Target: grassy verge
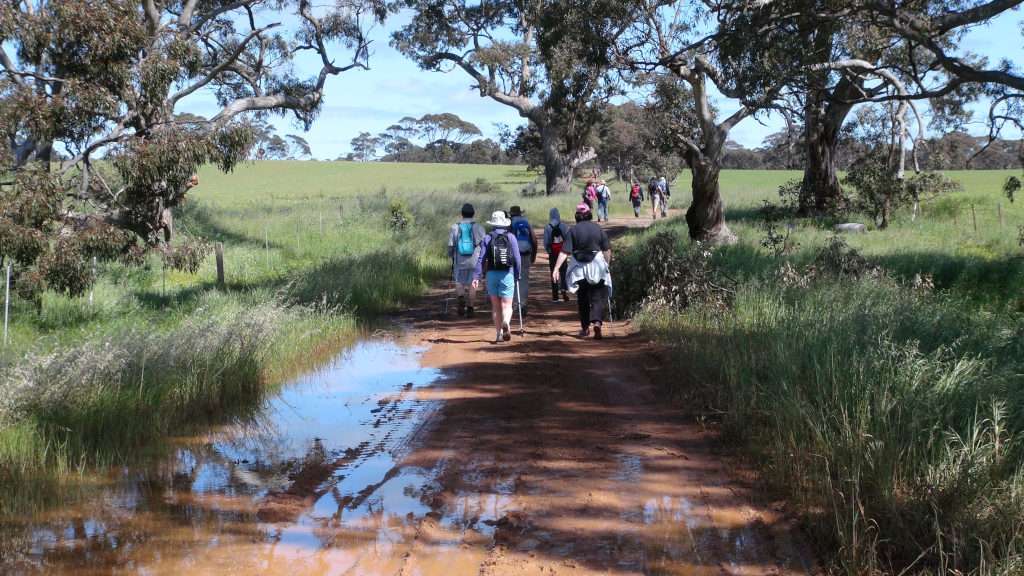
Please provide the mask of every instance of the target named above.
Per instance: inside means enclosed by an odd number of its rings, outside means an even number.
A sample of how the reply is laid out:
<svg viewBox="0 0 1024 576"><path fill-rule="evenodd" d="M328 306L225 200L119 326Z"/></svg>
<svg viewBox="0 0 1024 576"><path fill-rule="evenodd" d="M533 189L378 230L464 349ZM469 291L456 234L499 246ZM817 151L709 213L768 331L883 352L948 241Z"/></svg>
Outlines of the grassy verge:
<svg viewBox="0 0 1024 576"><path fill-rule="evenodd" d="M543 198L521 198L518 190L536 177L519 168L268 162L248 165L227 177L212 170L201 173L202 186L176 218L177 232L224 243L227 287L217 290L214 258L208 258L195 275L166 269L156 256L137 269L113 264L100 269L100 279L90 299L46 294L41 310L18 300L13 301L10 343L0 353L0 514L50 507L88 482L92 471L132 461L164 446L160 439L248 416L281 382L331 356L359 334L361 324L408 303L449 272L443 244L463 202L475 203L480 217L518 202L543 223L550 203ZM563 211L571 209L572 197L557 200ZM404 227L391 225L397 211L406 222ZM475 184L482 177L492 185Z"/></svg>
<svg viewBox="0 0 1024 576"><path fill-rule="evenodd" d="M996 202L979 191L962 195L964 205L993 206L977 230L963 231L963 221L935 213L913 221L906 213L892 230L871 232L848 242L888 272L881 277L835 274L819 256L831 234L811 223L796 222L792 239L801 246L783 258L773 258L758 246L761 234L752 215L734 221L743 243L714 253L711 267L733 292L731 309L701 304L696 296L683 311L649 299L658 280L649 273L651 251L665 243L654 241L656 230L631 238L632 247L617 258L619 305L632 306L641 325L669 347L677 379L673 391L685 405L720 422L725 441L741 449L763 469L766 481L794 504L835 569L842 573L931 574L935 573L1018 574L1024 569L1024 324L1019 291L1008 288L1024 276L1018 245L998 226ZM675 254L689 254L683 225L670 222L659 229L676 232ZM936 288L912 282L912 278L932 274Z"/></svg>

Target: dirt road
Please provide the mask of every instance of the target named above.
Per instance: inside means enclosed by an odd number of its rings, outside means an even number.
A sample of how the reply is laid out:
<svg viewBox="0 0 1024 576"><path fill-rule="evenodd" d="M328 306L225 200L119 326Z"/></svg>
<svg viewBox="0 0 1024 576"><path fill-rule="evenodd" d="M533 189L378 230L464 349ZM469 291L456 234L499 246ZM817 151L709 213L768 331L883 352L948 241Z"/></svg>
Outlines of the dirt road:
<svg viewBox="0 0 1024 576"><path fill-rule="evenodd" d="M409 311L417 336L430 347L423 361L452 375L445 387L435 390L446 402L405 463L442 472L437 479L433 502L436 512L418 525L416 541L403 558L403 574L795 574L815 571L788 528L772 511L755 504L732 464L713 452L711 435L659 398L656 382L676 376L662 373L661 352L627 323L615 323L603 343L578 338L574 303L551 303L546 260L543 254L532 269L531 299L526 336L502 345L493 345L486 311L473 320L431 320L445 293L435 293L420 310ZM609 227L613 234L637 222L616 219ZM453 515L465 515L467 521L455 527L443 520Z"/></svg>
<svg viewBox="0 0 1024 576"><path fill-rule="evenodd" d="M398 340L369 338L323 368L292 382L248 420L200 436L175 440L166 456L143 468L112 468L107 485L97 495L8 527L0 535L0 574L226 574L442 576L555 574L589 575L803 574L817 572L786 523L756 500L741 479L752 477L715 452L712 436L659 397L659 383L676 376L662 369L662 353L627 323L614 323L603 342L576 339L575 303L551 303L544 256L535 264L526 337L495 346L485 309L473 320L438 317L448 292L439 288L397 320L408 328ZM635 222L614 220L610 229L620 232Z"/></svg>

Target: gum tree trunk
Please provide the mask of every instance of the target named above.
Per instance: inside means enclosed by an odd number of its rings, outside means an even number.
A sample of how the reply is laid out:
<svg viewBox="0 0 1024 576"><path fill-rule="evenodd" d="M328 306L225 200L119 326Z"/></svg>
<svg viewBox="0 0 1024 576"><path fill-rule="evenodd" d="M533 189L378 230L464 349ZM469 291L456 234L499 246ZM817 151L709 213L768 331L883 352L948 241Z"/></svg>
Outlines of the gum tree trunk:
<svg viewBox="0 0 1024 576"><path fill-rule="evenodd" d="M557 129L549 125L541 126L546 186L546 195L562 194L570 192L572 183L573 169L569 156L561 150L560 141L560 135Z"/></svg>
<svg viewBox="0 0 1024 576"><path fill-rule="evenodd" d="M809 95L805 111L806 162L801 190L800 215L823 214L844 204L844 196L838 173L836 156L841 129L853 106L852 102L859 91L862 81L852 82L843 79L831 92L822 88ZM823 83L828 78L821 78Z"/></svg>
<svg viewBox="0 0 1024 576"><path fill-rule="evenodd" d="M703 157L690 162L692 177L692 203L686 214L686 219L692 240L718 245L735 243L737 239L726 224L724 216L724 206L720 192L719 183L720 163L714 158Z"/></svg>

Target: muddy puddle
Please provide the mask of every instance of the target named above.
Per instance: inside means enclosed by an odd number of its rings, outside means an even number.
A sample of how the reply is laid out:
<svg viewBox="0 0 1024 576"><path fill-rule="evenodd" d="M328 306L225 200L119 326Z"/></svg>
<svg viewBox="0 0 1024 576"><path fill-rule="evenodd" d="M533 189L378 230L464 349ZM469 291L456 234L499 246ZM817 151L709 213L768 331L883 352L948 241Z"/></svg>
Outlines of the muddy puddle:
<svg viewBox="0 0 1024 576"><path fill-rule="evenodd" d="M0 574L65 574L132 573L148 574L231 573L333 574L362 565L364 574L387 571L387 563L402 556L399 549L411 543L417 522L431 511L431 482L438 471L397 466L410 439L420 432L437 403L420 398L419 392L442 378L439 371L419 366L419 351L390 341L368 341L355 346L329 365L287 385L248 421L194 438L176 440L171 454L142 469L121 469L110 472L109 485L81 504L48 512L15 526L4 526L0 558Z"/></svg>

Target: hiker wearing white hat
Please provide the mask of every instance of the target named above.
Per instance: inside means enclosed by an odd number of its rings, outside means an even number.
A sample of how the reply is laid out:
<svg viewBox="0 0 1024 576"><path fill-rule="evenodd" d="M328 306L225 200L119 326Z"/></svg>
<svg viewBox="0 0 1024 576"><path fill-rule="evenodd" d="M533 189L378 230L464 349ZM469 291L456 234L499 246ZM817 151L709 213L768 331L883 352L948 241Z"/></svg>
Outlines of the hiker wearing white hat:
<svg viewBox="0 0 1024 576"><path fill-rule="evenodd" d="M503 211L495 211L490 219L486 224L494 229L484 239L474 274L474 286L479 287L481 280L486 279L486 284L491 303L491 311L496 331L495 343L511 340L510 324L512 317L512 305L516 290L516 286L521 274L522 264L518 243L515 236L509 229L513 223Z"/></svg>

